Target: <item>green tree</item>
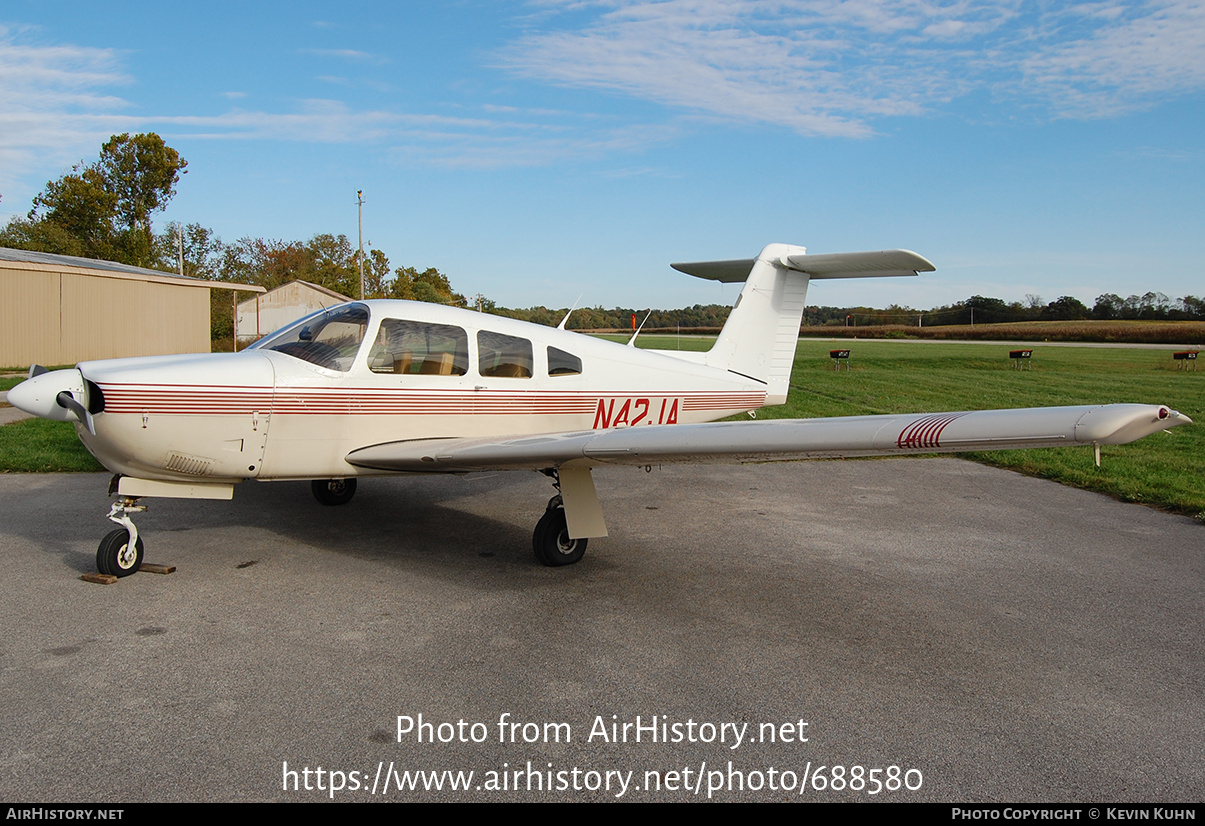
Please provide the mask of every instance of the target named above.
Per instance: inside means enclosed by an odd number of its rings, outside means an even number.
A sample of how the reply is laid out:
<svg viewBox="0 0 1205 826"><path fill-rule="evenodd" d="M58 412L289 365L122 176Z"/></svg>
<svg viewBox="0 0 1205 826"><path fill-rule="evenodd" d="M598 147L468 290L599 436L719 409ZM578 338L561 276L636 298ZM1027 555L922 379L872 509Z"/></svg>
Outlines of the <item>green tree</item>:
<svg viewBox="0 0 1205 826"><path fill-rule="evenodd" d="M356 253L346 235L319 234L314 236L305 247L310 257L309 267L311 275L300 278L315 283L350 297L359 297L359 275Z"/></svg>
<svg viewBox="0 0 1205 826"><path fill-rule="evenodd" d="M13 218L0 232L0 247L81 257L89 257L91 249L68 231L57 224L48 221L36 220L18 216Z"/></svg>
<svg viewBox="0 0 1205 826"><path fill-rule="evenodd" d="M1057 321L1086 319L1091 316L1090 310L1076 298L1069 296L1062 296L1054 301L1050 302L1042 312L1041 320Z"/></svg>
<svg viewBox="0 0 1205 826"><path fill-rule="evenodd" d="M381 250L371 249L365 259L364 266L365 298L383 298L388 297L390 276L389 260Z"/></svg>
<svg viewBox="0 0 1205 826"><path fill-rule="evenodd" d="M432 267L420 272L412 267L396 268L394 279L389 291L389 297L394 298L446 304L462 307L468 306L464 296L454 292L447 276Z"/></svg>
<svg viewBox="0 0 1205 826"><path fill-rule="evenodd" d="M1092 317L1101 320L1107 320L1120 318L1124 309L1124 300L1116 294L1104 294L1097 297L1092 312Z"/></svg>
<svg viewBox="0 0 1205 826"><path fill-rule="evenodd" d="M0 242L25 249L114 260L138 266L153 266L158 256L150 220L151 214L163 208L175 193L175 185L188 164L155 133L132 135L126 134L114 136L102 146L99 160L91 165L77 164L71 172L48 184L36 198L27 219L12 221L0 235Z"/></svg>
<svg viewBox="0 0 1205 826"><path fill-rule="evenodd" d="M220 279L223 260L224 246L220 238L210 229L195 223L184 225L172 222L154 239L158 269L180 272L181 246L183 255L183 272L185 276L211 280Z"/></svg>
<svg viewBox="0 0 1205 826"><path fill-rule="evenodd" d="M145 133L132 136L125 133L113 137L102 146L99 162L93 167L104 181L105 189L116 199L113 211L113 219L128 231L141 231L149 238L151 234L150 215L164 208L176 192L175 187L181 174L186 172L187 162L155 133Z"/></svg>
<svg viewBox="0 0 1205 826"><path fill-rule="evenodd" d="M44 191L34 198L33 208L29 214L30 221L43 220L75 239L85 250L93 250L99 256L111 254L114 241L113 216L118 198L107 189L105 179L96 168L77 165L72 172L55 181L48 182Z"/></svg>

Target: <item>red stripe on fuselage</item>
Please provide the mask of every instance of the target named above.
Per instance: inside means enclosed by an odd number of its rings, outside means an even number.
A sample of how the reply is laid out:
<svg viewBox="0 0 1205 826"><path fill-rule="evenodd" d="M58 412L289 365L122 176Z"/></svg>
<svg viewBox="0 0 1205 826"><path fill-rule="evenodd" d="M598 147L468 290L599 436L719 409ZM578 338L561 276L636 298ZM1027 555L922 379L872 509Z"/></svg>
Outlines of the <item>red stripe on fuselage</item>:
<svg viewBox="0 0 1205 826"><path fill-rule="evenodd" d="M425 390L366 388L293 388L169 385L101 384L106 412L117 413L191 415L246 415L269 412L279 415L476 415L550 414L555 415L590 415L600 401L640 398L679 398L685 411L744 410L760 407L765 401L765 393L734 392L730 393L704 392L653 393L649 392L605 393L582 391L552 393L545 391L522 392L483 390Z"/></svg>

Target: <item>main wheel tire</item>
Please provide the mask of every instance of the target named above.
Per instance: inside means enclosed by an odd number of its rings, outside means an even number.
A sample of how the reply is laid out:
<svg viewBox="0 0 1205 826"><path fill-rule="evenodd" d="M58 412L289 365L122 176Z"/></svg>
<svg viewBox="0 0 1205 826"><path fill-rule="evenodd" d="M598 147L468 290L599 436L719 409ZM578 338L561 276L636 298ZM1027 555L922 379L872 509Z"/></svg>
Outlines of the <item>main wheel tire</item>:
<svg viewBox="0 0 1205 826"><path fill-rule="evenodd" d="M124 577L137 572L143 561L144 555L144 544L140 536L132 553L129 548L129 535L125 527L112 531L103 538L97 550L96 561L98 571L102 574Z"/></svg>
<svg viewBox="0 0 1205 826"><path fill-rule="evenodd" d="M577 563L584 555L588 540L584 538L573 539L569 537L564 509L559 507L546 511L537 524L533 536L533 547L537 561L546 566L558 567Z"/></svg>
<svg viewBox="0 0 1205 826"><path fill-rule="evenodd" d="M356 492L357 482L354 478L343 479L313 480L311 484L313 494L319 503L326 506L336 506L345 504L351 500Z"/></svg>

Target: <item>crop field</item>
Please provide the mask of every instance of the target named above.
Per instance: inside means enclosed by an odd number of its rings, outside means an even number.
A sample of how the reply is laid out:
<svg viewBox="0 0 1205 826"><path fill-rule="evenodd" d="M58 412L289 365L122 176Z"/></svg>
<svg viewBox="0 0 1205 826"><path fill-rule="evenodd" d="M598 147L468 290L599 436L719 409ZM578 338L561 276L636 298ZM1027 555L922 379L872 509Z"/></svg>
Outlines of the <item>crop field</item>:
<svg viewBox="0 0 1205 826"><path fill-rule="evenodd" d="M1096 468L1090 448L1060 448L968 454L975 460L1180 513L1205 519L1205 373L1177 370L1168 350L1056 346L1035 348L1030 370L1013 370L1006 345L885 340L847 342L839 346L851 349L850 370L835 371L827 354L834 343L803 339L798 344L788 404L758 411L759 418L796 418L1130 402L1167 404L1199 422L1126 445L1103 447L1103 467ZM0 472L101 470L74 436L73 425L30 420L0 427ZM637 345L648 348L706 350L712 345L709 337L641 336ZM0 378L0 389L8 389L21 378Z"/></svg>
<svg viewBox="0 0 1205 826"><path fill-rule="evenodd" d="M803 328L802 336L857 338L980 340L1157 343L1188 347L1205 342L1205 321L1089 320L1076 321L1045 321L962 325L932 325L924 327L897 325L841 327L817 326Z"/></svg>

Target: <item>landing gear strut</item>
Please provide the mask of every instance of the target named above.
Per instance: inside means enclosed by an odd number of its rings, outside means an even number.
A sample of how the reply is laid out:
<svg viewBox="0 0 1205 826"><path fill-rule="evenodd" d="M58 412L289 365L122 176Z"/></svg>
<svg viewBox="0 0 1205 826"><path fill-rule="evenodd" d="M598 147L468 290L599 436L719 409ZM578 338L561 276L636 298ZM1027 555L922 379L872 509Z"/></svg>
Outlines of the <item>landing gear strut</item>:
<svg viewBox="0 0 1205 826"><path fill-rule="evenodd" d="M112 521L123 526L107 534L99 545L96 556L96 562L99 573L119 577L125 577L138 571L144 559L144 545L129 514L146 510L146 506L138 505L136 498L123 497L112 504L108 517Z"/></svg>
<svg viewBox="0 0 1205 826"><path fill-rule="evenodd" d="M569 534L561 496L558 494L551 499L544 514L537 523L533 535L533 549L536 560L546 566L556 567L574 564L581 560L586 550L588 540L584 538L572 539Z"/></svg>

